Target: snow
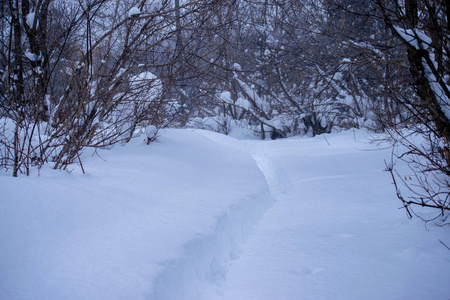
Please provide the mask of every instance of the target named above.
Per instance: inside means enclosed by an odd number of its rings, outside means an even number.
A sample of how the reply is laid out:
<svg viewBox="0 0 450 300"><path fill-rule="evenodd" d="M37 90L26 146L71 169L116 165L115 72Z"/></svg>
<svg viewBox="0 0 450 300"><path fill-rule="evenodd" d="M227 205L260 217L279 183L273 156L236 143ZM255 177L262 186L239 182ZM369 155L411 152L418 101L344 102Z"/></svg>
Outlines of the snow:
<svg viewBox="0 0 450 300"><path fill-rule="evenodd" d="M450 100L446 95L444 89L438 81L427 62L423 59L422 64L424 68L424 74L429 83L431 90L434 94L442 110L446 117L450 120ZM448 90L449 90L449 86L444 87Z"/></svg>
<svg viewBox="0 0 450 300"><path fill-rule="evenodd" d="M195 299L204 300L227 299L449 299L448 280L450 273L450 253L438 240L450 244L448 226L441 228L430 223L427 230L419 219L408 220L397 199L388 173L384 172L384 159L390 159L390 149L373 151L377 147L367 143L368 132L350 131L312 138L293 138L273 141L241 140L204 130L167 130L162 132L156 141L147 146L142 138L108 151L97 150L97 155L83 153L85 176L76 165L70 173L44 168L28 177L11 178L10 173L0 174L0 299Z"/></svg>
<svg viewBox="0 0 450 300"><path fill-rule="evenodd" d="M422 30L418 29L410 29L394 26L394 28L404 41L406 42L418 50L422 49L427 50L431 44L432 42L431 38L426 35Z"/></svg>
<svg viewBox="0 0 450 300"><path fill-rule="evenodd" d="M156 126L152 125L147 125L149 126L146 126L145 130L145 134L148 139L153 139L157 133L157 129Z"/></svg>
<svg viewBox="0 0 450 300"><path fill-rule="evenodd" d="M128 17L133 17L131 16L137 15L141 13L141 10L140 9L136 7L132 7L128 12Z"/></svg>
<svg viewBox="0 0 450 300"><path fill-rule="evenodd" d="M146 99L154 99L159 97L163 92L162 84L161 80L157 78L157 76L150 72L146 71L133 76L129 79L130 85L133 89L138 90L142 89L143 86L147 86L145 95Z"/></svg>
<svg viewBox="0 0 450 300"><path fill-rule="evenodd" d="M442 110L447 118L450 119L450 101L444 92L444 88L448 91L448 86L443 82L444 87L440 84L435 75L432 71L430 67L437 68L437 64L434 60L434 54L430 52L430 47L432 43L432 39L428 36L420 29L407 29L394 26L394 28L404 41L411 45L413 47L418 50L422 49L424 50L428 50L430 59L432 61L428 62L424 59L422 60L422 64L424 68L424 74L430 85L430 87L436 98Z"/></svg>
<svg viewBox="0 0 450 300"><path fill-rule="evenodd" d="M231 93L229 91L225 91L218 94L218 98L222 101L226 103L231 103L229 104L233 103L231 96Z"/></svg>
<svg viewBox="0 0 450 300"><path fill-rule="evenodd" d="M151 80L156 80L157 78L153 73L146 71L141 73L140 73L132 78L131 82L138 81L136 82Z"/></svg>
<svg viewBox="0 0 450 300"><path fill-rule="evenodd" d="M32 13L27 14L25 20L26 18L26 24L31 28L32 28L34 23L35 17L35 12L30 12Z"/></svg>
<svg viewBox="0 0 450 300"><path fill-rule="evenodd" d="M35 61L39 58L38 57L36 54L26 51L28 52L24 52L26 53L24 54L26 58L30 59L29 60L34 62Z"/></svg>

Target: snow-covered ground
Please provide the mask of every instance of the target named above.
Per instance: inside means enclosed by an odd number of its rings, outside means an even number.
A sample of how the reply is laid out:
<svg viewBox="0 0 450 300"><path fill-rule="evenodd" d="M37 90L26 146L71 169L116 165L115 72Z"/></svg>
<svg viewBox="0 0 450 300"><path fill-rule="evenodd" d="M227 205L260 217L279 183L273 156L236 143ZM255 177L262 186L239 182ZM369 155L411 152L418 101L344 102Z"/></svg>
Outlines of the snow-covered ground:
<svg viewBox="0 0 450 300"><path fill-rule="evenodd" d="M167 130L149 147L140 139L93 156L85 154L84 160L85 176L76 165L71 173L46 169L27 177L12 178L9 174L0 174L0 299L166 299L227 300L348 299L450 299L450 252L438 240L450 244L449 226L443 228L428 224L427 230L419 219L408 220L395 196L388 172L383 172L385 159L389 159L390 150L372 151L377 147L367 142L368 133L361 131L351 131L312 138L295 138L272 141L241 140L202 130Z"/></svg>

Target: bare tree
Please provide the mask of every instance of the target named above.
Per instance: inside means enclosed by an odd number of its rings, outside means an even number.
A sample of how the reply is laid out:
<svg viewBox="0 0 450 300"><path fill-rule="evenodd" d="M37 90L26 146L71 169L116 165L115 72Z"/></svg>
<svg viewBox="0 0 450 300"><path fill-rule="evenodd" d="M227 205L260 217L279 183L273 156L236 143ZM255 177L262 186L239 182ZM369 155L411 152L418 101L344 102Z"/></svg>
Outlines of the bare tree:
<svg viewBox="0 0 450 300"><path fill-rule="evenodd" d="M13 177L23 170L28 174L30 167L52 161L55 168L65 168L73 162L80 162L79 155L86 147L107 147L121 141L128 141L138 129L152 126L156 129L164 125L167 106L165 94L168 89L162 69L172 62L163 53L175 35L173 14L174 8L166 1L159 2L155 1L125 2L117 0L43 1L13 0L6 5L2 2L2 33L8 32L9 40L2 45L1 62L3 75L0 82L1 130L0 136L2 166L13 169ZM188 3L178 9L186 8L194 4Z"/></svg>
<svg viewBox="0 0 450 300"><path fill-rule="evenodd" d="M450 209L450 118L450 84L450 61L448 56L450 43L450 25L449 20L450 6L448 1L408 0L403 2L378 0L377 3L381 11L385 23L404 45L412 78L411 82L417 97L410 97L406 95L398 99L401 104L408 108L418 121L410 127L411 131L407 132L395 130L394 134L395 140L407 147L408 151L402 154L399 158L408 163L413 175L411 179L400 174L394 170L394 163L388 164L387 169L391 174L397 189L397 196L402 201L410 217L414 212L412 205L434 208L438 210L442 216L448 217ZM406 196L402 195L396 181L402 181L410 193Z"/></svg>

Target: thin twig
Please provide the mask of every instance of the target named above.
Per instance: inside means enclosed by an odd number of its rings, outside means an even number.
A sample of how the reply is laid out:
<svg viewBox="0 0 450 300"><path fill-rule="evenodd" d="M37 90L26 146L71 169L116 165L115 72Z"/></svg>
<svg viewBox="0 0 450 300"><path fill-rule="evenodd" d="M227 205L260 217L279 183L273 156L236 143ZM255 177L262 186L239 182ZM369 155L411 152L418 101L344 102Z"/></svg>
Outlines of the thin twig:
<svg viewBox="0 0 450 300"><path fill-rule="evenodd" d="M441 244L445 247L450 251L450 247L445 244L442 240L439 240Z"/></svg>

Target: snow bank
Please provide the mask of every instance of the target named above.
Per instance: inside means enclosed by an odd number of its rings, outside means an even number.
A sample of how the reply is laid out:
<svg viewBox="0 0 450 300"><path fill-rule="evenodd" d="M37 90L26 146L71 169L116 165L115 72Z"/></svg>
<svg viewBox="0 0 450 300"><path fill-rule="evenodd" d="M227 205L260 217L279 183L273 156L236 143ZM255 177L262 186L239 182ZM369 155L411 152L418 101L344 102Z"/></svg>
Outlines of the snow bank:
<svg viewBox="0 0 450 300"><path fill-rule="evenodd" d="M385 299L449 299L448 280L450 276L449 252L438 240L450 244L448 227L440 228L429 222L427 231L419 219L408 220L395 197L389 174L383 172L385 159L390 158L390 150L375 151L376 146L365 143L367 132L351 131L312 138L294 138L272 141L240 141L230 137L206 131L168 130L147 147L144 140L136 139L124 146L117 146L111 151L99 151L99 156L84 154L86 176L76 166L71 173L43 169L40 176L12 178L7 173L0 176L0 299L111 299L194 300Z"/></svg>
<svg viewBox="0 0 450 300"><path fill-rule="evenodd" d="M222 278L229 260L238 255L238 247L267 203L267 188L264 178L247 150L237 141L227 137L221 144L194 132L169 130L148 147L140 140L99 153L102 158L86 156L84 165L87 175L80 175L77 167L71 174L43 169L41 176L15 179L5 175L0 176L0 242L0 299L147 299L151 293L154 299L173 299L170 293L177 292L182 295L199 293L197 288L193 292L189 287L201 285L188 282L218 281ZM177 278L172 278L174 271ZM202 267L211 265L210 269Z"/></svg>
<svg viewBox="0 0 450 300"><path fill-rule="evenodd" d="M141 14L141 10L137 7L132 7L128 12L128 17L134 17L132 16L137 15Z"/></svg>
<svg viewBox="0 0 450 300"><path fill-rule="evenodd" d="M449 228L439 228L429 223L429 231L425 230L423 222L418 219L408 220L397 199L387 173L383 172L385 159L390 156L390 149L374 151L378 147L364 142L366 136L349 131L324 137L287 139L254 144L254 155L267 178L272 196L276 201L264 215L255 232L248 240L239 259L232 263L224 286L211 292L209 299L238 300L357 299L449 299L448 281L450 274L449 251L440 244L439 239L443 239L448 243Z"/></svg>

